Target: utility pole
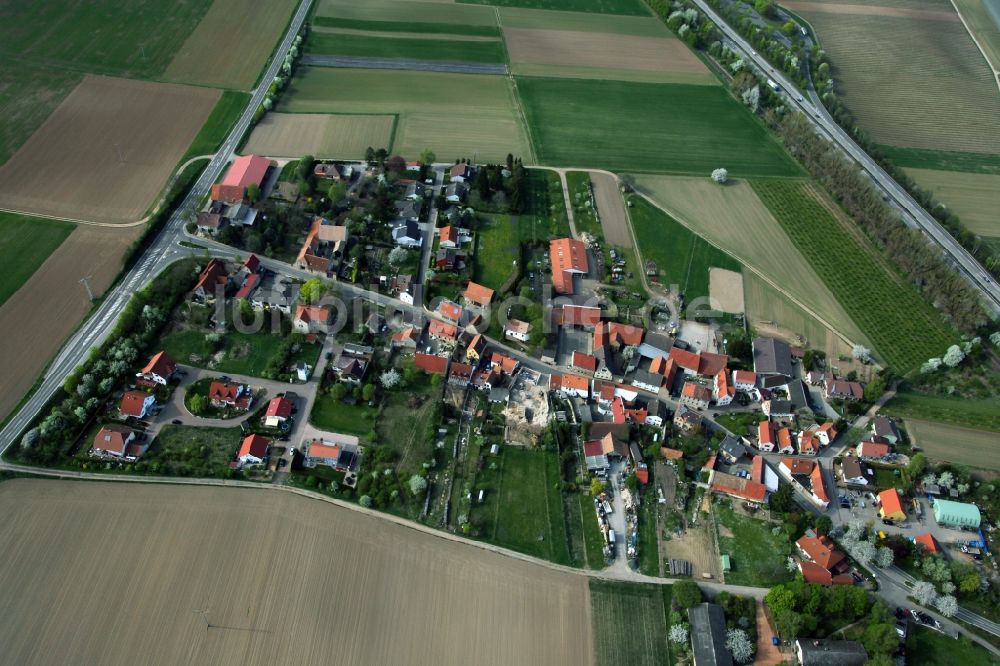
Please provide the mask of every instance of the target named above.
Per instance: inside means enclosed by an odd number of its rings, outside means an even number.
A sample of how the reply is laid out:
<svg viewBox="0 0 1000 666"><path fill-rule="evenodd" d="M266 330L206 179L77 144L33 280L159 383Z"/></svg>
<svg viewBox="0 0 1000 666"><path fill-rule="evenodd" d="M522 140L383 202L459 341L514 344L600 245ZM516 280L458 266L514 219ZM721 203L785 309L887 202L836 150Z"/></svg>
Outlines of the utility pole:
<svg viewBox="0 0 1000 666"><path fill-rule="evenodd" d="M78 281L83 284L87 292L89 301L94 302L94 296L92 292L91 288L89 284L89 280L94 276L87 276Z"/></svg>

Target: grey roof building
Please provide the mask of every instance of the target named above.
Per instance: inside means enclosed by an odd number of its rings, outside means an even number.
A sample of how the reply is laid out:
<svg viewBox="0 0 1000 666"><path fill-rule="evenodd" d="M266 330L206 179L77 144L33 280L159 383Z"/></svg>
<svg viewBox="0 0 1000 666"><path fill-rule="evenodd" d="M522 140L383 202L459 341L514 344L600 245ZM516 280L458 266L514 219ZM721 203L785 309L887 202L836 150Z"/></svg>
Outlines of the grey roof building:
<svg viewBox="0 0 1000 666"><path fill-rule="evenodd" d="M754 369L757 374L779 374L793 377L791 351L789 345L779 340L772 338L758 337L752 341Z"/></svg>
<svg viewBox="0 0 1000 666"><path fill-rule="evenodd" d="M788 396L794 410L805 409L812 408L802 380L798 379L793 379L787 385Z"/></svg>
<svg viewBox="0 0 1000 666"><path fill-rule="evenodd" d="M746 447L741 443L739 439L731 435L727 435L720 444L719 451L731 462L736 462L743 458L747 453Z"/></svg>
<svg viewBox="0 0 1000 666"><path fill-rule="evenodd" d="M796 643L796 652L802 666L863 666L867 661L868 656L864 648L860 643L855 641L835 640L799 639Z"/></svg>
<svg viewBox="0 0 1000 666"><path fill-rule="evenodd" d="M726 647L726 625L724 611L719 605L707 603L702 603L692 607L688 610L693 656L695 666L732 666L734 662L730 653Z"/></svg>

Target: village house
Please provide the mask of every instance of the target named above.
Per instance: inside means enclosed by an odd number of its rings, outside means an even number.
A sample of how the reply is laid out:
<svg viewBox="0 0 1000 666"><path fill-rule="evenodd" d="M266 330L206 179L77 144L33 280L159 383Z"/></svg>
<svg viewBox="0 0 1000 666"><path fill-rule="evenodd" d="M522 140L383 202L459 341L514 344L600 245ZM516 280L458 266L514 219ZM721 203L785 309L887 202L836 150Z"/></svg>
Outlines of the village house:
<svg viewBox="0 0 1000 666"><path fill-rule="evenodd" d="M686 382L683 387L679 401L682 404L694 409L703 410L708 408L711 398L712 392L708 387L697 384L693 382Z"/></svg>
<svg viewBox="0 0 1000 666"><path fill-rule="evenodd" d="M859 382L836 378L831 374L827 374L824 385L824 396L827 400L840 399L848 401L854 401L861 400L864 395L864 390Z"/></svg>
<svg viewBox="0 0 1000 666"><path fill-rule="evenodd" d="M877 497L877 501L879 506L879 516L885 520L898 521L905 521L906 515L903 506L903 502L898 491L894 488L890 488L879 493Z"/></svg>
<svg viewBox="0 0 1000 666"><path fill-rule="evenodd" d="M435 374L444 377L447 373L449 359L445 357L421 353L417 352L414 356L414 362L416 367L428 374Z"/></svg>
<svg viewBox="0 0 1000 666"><path fill-rule="evenodd" d="M467 286L463 294L463 298L466 304L485 308L489 306L494 296L494 290L470 281Z"/></svg>
<svg viewBox="0 0 1000 666"><path fill-rule="evenodd" d="M297 306L292 322L295 331L305 334L326 333L330 322L331 310L328 306L310 306L301 304Z"/></svg>
<svg viewBox="0 0 1000 666"><path fill-rule="evenodd" d="M853 577L847 572L848 564L845 555L837 549L829 538L824 535L817 535L811 531L796 541L797 549L803 559L798 564L801 573L808 583L818 584L826 586L837 584L853 584Z"/></svg>
<svg viewBox="0 0 1000 666"><path fill-rule="evenodd" d="M819 426L816 432L816 435L822 446L828 446L835 440L838 434L834 426L834 422L826 422Z"/></svg>
<svg viewBox="0 0 1000 666"><path fill-rule="evenodd" d="M125 417L144 418L156 407L155 397L151 394L140 391L127 391L124 394L120 403L119 410L120 414Z"/></svg>
<svg viewBox="0 0 1000 666"><path fill-rule="evenodd" d="M874 473L864 461L852 456L843 458L840 467L840 476L843 482L848 485L865 486L875 484Z"/></svg>
<svg viewBox="0 0 1000 666"><path fill-rule="evenodd" d="M475 168L469 164L462 163L460 164L455 164L450 170L450 177L452 182L459 182L464 183L470 181L475 174Z"/></svg>
<svg viewBox="0 0 1000 666"><path fill-rule="evenodd" d="M458 330L455 325L437 320L431 320L428 326L428 334L430 338L449 343L455 343L457 339Z"/></svg>
<svg viewBox="0 0 1000 666"><path fill-rule="evenodd" d="M550 390L568 396L574 396L589 400L590 390L590 383L585 377L569 374L553 374L550 378Z"/></svg>
<svg viewBox="0 0 1000 666"><path fill-rule="evenodd" d="M891 452L891 448L889 444L883 441L866 440L859 443L856 449L857 456L862 459L869 460L880 460L887 456Z"/></svg>
<svg viewBox="0 0 1000 666"><path fill-rule="evenodd" d="M793 376L791 348L787 343L773 338L757 337L752 342L752 347L754 371L757 375L779 375L790 378Z"/></svg>
<svg viewBox="0 0 1000 666"><path fill-rule="evenodd" d="M598 362L594 356L577 351L574 351L572 356L571 363L572 367L593 375L597 368Z"/></svg>
<svg viewBox="0 0 1000 666"><path fill-rule="evenodd" d="M177 368L175 360L163 351L161 351L151 357L149 361L136 376L139 380L138 383L146 385L167 385L176 372Z"/></svg>
<svg viewBox="0 0 1000 666"><path fill-rule="evenodd" d="M593 306L563 305L561 309L553 310L554 317L557 325L572 327L577 327L587 330L593 331L601 322L601 307Z"/></svg>
<svg viewBox="0 0 1000 666"><path fill-rule="evenodd" d="M211 405L219 409L231 407L244 411L248 411L252 403L252 394L247 386L230 382L213 381L210 385L208 395Z"/></svg>
<svg viewBox="0 0 1000 666"><path fill-rule="evenodd" d="M726 369L729 356L707 352L701 352L697 353L673 347L668 356L668 361L673 361L674 365L682 370L685 375L693 375L701 377L713 377Z"/></svg>
<svg viewBox="0 0 1000 666"><path fill-rule="evenodd" d="M466 358L470 363L477 364L486 350L487 348L487 338L481 334L476 334L466 348Z"/></svg>
<svg viewBox="0 0 1000 666"><path fill-rule="evenodd" d="M724 494L755 505L763 504L767 497L768 490L764 484L747 478L724 472L714 471L711 474L711 487L712 491Z"/></svg>
<svg viewBox="0 0 1000 666"><path fill-rule="evenodd" d="M439 243L439 248L456 249L468 243L473 239L469 230L455 225L448 225L438 229Z"/></svg>
<svg viewBox="0 0 1000 666"><path fill-rule="evenodd" d="M769 421L763 421L758 424L757 447L761 452L772 452L775 450L777 438L777 427Z"/></svg>
<svg viewBox="0 0 1000 666"><path fill-rule="evenodd" d="M732 373L732 385L739 391L749 392L754 390L756 386L756 375L754 372L743 370L734 370Z"/></svg>
<svg viewBox="0 0 1000 666"><path fill-rule="evenodd" d="M789 419L793 418L795 413L792 403L788 400L772 399L761 402L761 408L765 415L772 419Z"/></svg>
<svg viewBox="0 0 1000 666"><path fill-rule="evenodd" d="M266 310L276 310L286 315L291 315L291 306L294 299L291 286L282 275L276 276L266 276L262 278L259 288L253 291L250 295L249 301L252 308L257 311Z"/></svg>
<svg viewBox="0 0 1000 666"><path fill-rule="evenodd" d="M138 441L138 433L130 428L117 424L106 424L99 430L92 443L90 455L107 456L132 461L138 459L144 452L146 447Z"/></svg>
<svg viewBox="0 0 1000 666"><path fill-rule="evenodd" d="M787 427L783 427L777 430L777 452L786 455L791 455L796 452L793 443L793 435L791 429Z"/></svg>
<svg viewBox="0 0 1000 666"><path fill-rule="evenodd" d="M349 238L349 233L346 226L339 226L322 217L315 217L294 264L300 269L326 276L334 267L335 262L339 262L345 255Z"/></svg>
<svg viewBox="0 0 1000 666"><path fill-rule="evenodd" d="M232 204L241 203L245 198L247 189L251 184L260 187L264 183L268 170L274 165L273 161L259 155L247 155L236 157L220 182L212 186L210 194L212 200Z"/></svg>
<svg viewBox="0 0 1000 666"><path fill-rule="evenodd" d="M473 367L465 363L452 363L449 368L447 380L449 384L461 388L465 388L471 381L473 373Z"/></svg>
<svg viewBox="0 0 1000 666"><path fill-rule="evenodd" d="M237 453L236 466L241 467L249 465L257 465L261 464L266 456L271 445L271 441L262 435L256 434L251 434L242 440Z"/></svg>
<svg viewBox="0 0 1000 666"><path fill-rule="evenodd" d="M732 435L726 435L719 446L719 452L725 460L731 464L735 464L739 462L748 455L747 449L737 438Z"/></svg>
<svg viewBox="0 0 1000 666"><path fill-rule="evenodd" d="M444 192L445 200L450 203L457 204L463 201L468 191L468 187L463 182L452 182L445 188Z"/></svg>
<svg viewBox="0 0 1000 666"><path fill-rule="evenodd" d="M589 271L587 252L586 247L582 241L569 238L551 240L549 249L550 257L553 288L558 295L572 295L574 291L574 275L586 275Z"/></svg>
<svg viewBox="0 0 1000 666"><path fill-rule="evenodd" d="M223 262L217 258L213 258L206 265L201 272L192 293L199 299L206 301L210 301L224 294L230 282L228 272Z"/></svg>
<svg viewBox="0 0 1000 666"><path fill-rule="evenodd" d="M799 432L798 437L798 453L802 455L817 456L820 450L821 446L817 433L818 426L814 425Z"/></svg>
<svg viewBox="0 0 1000 666"><path fill-rule="evenodd" d="M729 405L732 401L736 394L736 387L730 384L729 377L726 369L722 369L714 376L713 385L712 396L718 406L722 406Z"/></svg>
<svg viewBox="0 0 1000 666"><path fill-rule="evenodd" d="M340 441L334 441L326 439L313 439L303 446L303 465L308 468L314 468L320 465L326 466L336 470L346 472L355 470L359 461L360 451L357 438L339 434Z"/></svg>
<svg viewBox="0 0 1000 666"><path fill-rule="evenodd" d="M884 440L891 445L897 444L900 439L900 434L894 421L887 417L881 416L876 416L871 423L871 428L873 436Z"/></svg>
<svg viewBox="0 0 1000 666"><path fill-rule="evenodd" d="M418 223L422 207L422 202L418 200L406 199L402 199L394 202L393 206L395 211L396 217L394 224L399 224L403 222L409 222Z"/></svg>
<svg viewBox="0 0 1000 666"><path fill-rule="evenodd" d="M504 336L507 338L517 340L521 342L528 342L531 326L528 322L526 322L514 319L510 319L505 325L504 330Z"/></svg>
<svg viewBox="0 0 1000 666"><path fill-rule="evenodd" d="M450 300L443 299L439 304L436 310L436 313L445 319L456 324L460 322L463 310L462 307Z"/></svg>
<svg viewBox="0 0 1000 666"><path fill-rule="evenodd" d="M284 397L275 397L269 401L266 409L264 423L265 427L279 427L284 423L291 418L293 405L290 400Z"/></svg>
<svg viewBox="0 0 1000 666"><path fill-rule="evenodd" d="M685 404L680 404L673 417L673 425L681 431L689 434L697 432L701 429L702 423L702 418L700 414L690 409Z"/></svg>
<svg viewBox="0 0 1000 666"><path fill-rule="evenodd" d="M409 326L392 335L390 343L391 347L409 350L415 349L419 342L420 336L420 332L415 326Z"/></svg>
<svg viewBox="0 0 1000 666"><path fill-rule="evenodd" d="M423 235L417 223L410 220L405 220L397 223L393 226L391 234L396 245L406 248L419 248L422 244Z"/></svg>
<svg viewBox="0 0 1000 666"><path fill-rule="evenodd" d="M916 546L923 551L924 555L936 555L941 553L941 548L934 536L929 532L914 537L913 541Z"/></svg>

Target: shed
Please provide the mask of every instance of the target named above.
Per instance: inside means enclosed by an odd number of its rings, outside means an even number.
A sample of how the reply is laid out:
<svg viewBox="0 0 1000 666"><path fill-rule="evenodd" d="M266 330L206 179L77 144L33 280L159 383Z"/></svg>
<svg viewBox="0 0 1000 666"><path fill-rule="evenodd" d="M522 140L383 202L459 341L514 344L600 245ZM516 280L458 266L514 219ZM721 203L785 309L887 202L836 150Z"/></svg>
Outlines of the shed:
<svg viewBox="0 0 1000 666"><path fill-rule="evenodd" d="M731 571L731 562L729 554L722 554L720 558L722 570L725 572Z"/></svg>
<svg viewBox="0 0 1000 666"><path fill-rule="evenodd" d="M977 506L973 504L957 502L949 500L938 499L934 501L933 510L935 519L939 524L957 527L979 528L981 520L980 512Z"/></svg>

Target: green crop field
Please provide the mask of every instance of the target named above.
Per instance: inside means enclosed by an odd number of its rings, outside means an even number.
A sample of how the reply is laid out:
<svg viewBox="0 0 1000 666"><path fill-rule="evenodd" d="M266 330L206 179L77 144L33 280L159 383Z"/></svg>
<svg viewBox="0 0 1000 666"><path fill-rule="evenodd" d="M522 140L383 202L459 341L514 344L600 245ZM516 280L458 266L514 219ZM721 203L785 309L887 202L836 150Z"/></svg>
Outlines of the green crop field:
<svg viewBox="0 0 1000 666"><path fill-rule="evenodd" d="M180 161L183 163L192 157L214 153L218 148L236 122L248 103L250 95L246 93L227 90L222 92L221 97L205 123Z"/></svg>
<svg viewBox="0 0 1000 666"><path fill-rule="evenodd" d="M850 221L838 221L807 187L806 183L786 181L755 181L751 185L791 238L795 245L812 264L820 276L873 343L880 357L897 371L904 374L919 367L926 359L940 355L956 339L939 314L909 285L896 273L881 254L868 242L844 228Z"/></svg>
<svg viewBox="0 0 1000 666"><path fill-rule="evenodd" d="M31 276L37 269L74 230L76 225L65 222L30 217L0 212L0 263L5 269L0 275L0 305L6 302Z"/></svg>
<svg viewBox="0 0 1000 666"><path fill-rule="evenodd" d="M784 176L801 174L799 168L753 115L733 99L723 87L711 86L517 77L517 86L523 102L536 154L543 164L639 171L708 173L723 165L733 174Z"/></svg>
<svg viewBox="0 0 1000 666"><path fill-rule="evenodd" d="M936 20L814 11L801 11L802 15L813 25L834 68L833 73L842 100L857 118L860 126L878 143L927 149L1000 153L1000 96L987 63L959 20ZM947 12L954 14L950 5L944 3Z"/></svg>
<svg viewBox="0 0 1000 666"><path fill-rule="evenodd" d="M567 566L571 563L561 494L559 490L559 460L555 451L538 451L514 447L503 447L499 457L490 457L485 464L491 468L480 473L473 491L476 496L479 490L484 490L484 502L473 504L472 521L481 525L481 537L490 542Z"/></svg>
<svg viewBox="0 0 1000 666"><path fill-rule="evenodd" d="M1000 175L1000 154L946 151L879 145L880 149L896 166L914 168Z"/></svg>
<svg viewBox="0 0 1000 666"><path fill-rule="evenodd" d="M80 81L83 76L80 72L61 69L53 69L5 60L0 56L0 117L4 118L0 126L0 165L6 162L55 109Z"/></svg>
<svg viewBox="0 0 1000 666"><path fill-rule="evenodd" d="M955 0L955 4L965 21L969 25L969 29L986 53L994 68L1000 69L1000 3L995 0Z"/></svg>
<svg viewBox="0 0 1000 666"><path fill-rule="evenodd" d="M1000 174L967 173L907 168L907 173L924 189L932 192L936 200L940 202L960 217L964 226L974 233L985 236L1000 237Z"/></svg>
<svg viewBox="0 0 1000 666"><path fill-rule="evenodd" d="M509 152L530 162L530 146L515 107L514 93L509 78L498 76L436 73L431 72L301 67L287 88L277 110L292 113L336 113L369 115L398 114L393 151L414 158L425 148L433 149L440 161L468 158L478 162L503 160Z"/></svg>
<svg viewBox="0 0 1000 666"><path fill-rule="evenodd" d="M373 39L371 35L359 34L341 34L312 32L307 41L307 50L308 54L423 60L487 63L505 63L506 57L502 41L463 41L451 39L422 39L399 37Z"/></svg>
<svg viewBox="0 0 1000 666"><path fill-rule="evenodd" d="M673 34L660 19L652 16L613 15L574 11L554 11L504 6L500 10L500 19L504 28L523 28L541 30L559 30L583 32L614 33L623 35L673 38Z"/></svg>
<svg viewBox="0 0 1000 666"><path fill-rule="evenodd" d="M19 62L34 63L55 68L63 66L78 71L144 78L154 77L163 73L178 49L208 11L212 0L188 0L184 2L122 2L114 0L58 0L42 3L25 0L11 0L0 5L0 60L16 57Z"/></svg>
<svg viewBox="0 0 1000 666"><path fill-rule="evenodd" d="M455 23L439 23L415 21L370 20L347 18L336 16L316 16L313 20L313 26L321 28L332 28L367 31L438 34L493 37L501 38L501 31L494 25L459 24Z"/></svg>
<svg viewBox="0 0 1000 666"><path fill-rule="evenodd" d="M1000 406L997 399L974 399L906 392L899 392L884 409L885 413L906 418L915 418L952 424L972 428L1000 432Z"/></svg>
<svg viewBox="0 0 1000 666"><path fill-rule="evenodd" d="M349 20L405 23L442 23L463 26L496 26L496 11L490 7L439 2L423 2L417 1L395 2L391 0L367 0L363 2L355 2L351 0L320 0L315 10L315 17L332 17ZM413 26L409 31L418 32L424 29Z"/></svg>
<svg viewBox="0 0 1000 666"><path fill-rule="evenodd" d="M535 9L568 11L642 16L649 15L650 11L641 0L458 0L464 3L481 4L505 7L514 7Z"/></svg>
<svg viewBox="0 0 1000 666"><path fill-rule="evenodd" d="M671 604L671 589L669 585L654 585L607 581L591 578L590 583L592 625L595 645L595 663L619 666L650 666L673 663L667 638L669 630L669 616Z"/></svg>
<svg viewBox="0 0 1000 666"><path fill-rule="evenodd" d="M742 266L736 259L711 245L642 197L631 197L630 217L643 260L656 261L660 283L668 288L675 283L688 301L709 296L709 268L713 266L739 272Z"/></svg>

